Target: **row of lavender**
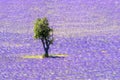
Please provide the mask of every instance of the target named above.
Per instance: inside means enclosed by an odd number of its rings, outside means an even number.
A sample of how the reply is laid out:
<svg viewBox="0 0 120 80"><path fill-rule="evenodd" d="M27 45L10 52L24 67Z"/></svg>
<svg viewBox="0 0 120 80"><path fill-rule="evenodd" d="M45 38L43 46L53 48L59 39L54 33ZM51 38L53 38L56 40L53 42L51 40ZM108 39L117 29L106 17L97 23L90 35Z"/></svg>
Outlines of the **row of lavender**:
<svg viewBox="0 0 120 80"><path fill-rule="evenodd" d="M63 54L64 53L70 55L66 58L59 58L53 59L55 58L45 59L22 59L18 57L16 58L12 57L16 54L19 56L21 54L32 54L30 53L37 54L41 54L43 53L42 48L42 46L40 42L33 39L32 35L20 34L3 33L5 34L1 33L2 38L0 40L0 49L2 53L1 54L3 58L1 58L0 59L1 60L0 65L0 78L3 80L10 80L8 79L14 80L18 79L27 80L32 80L30 79L37 80L41 79L44 80L54 80L58 79L63 80L65 79L70 80L106 80L104 79L112 80L116 80L120 79L119 73L120 69L120 62L119 64L120 58L120 36L87 36L75 38L72 37L66 38L55 37L55 42L51 47L50 53L53 54L61 53ZM4 58L4 56L3 56L4 54L8 56L12 54L12 56L7 58ZM4 44L6 42L10 44ZM27 46L25 45L30 44Z"/></svg>
<svg viewBox="0 0 120 80"><path fill-rule="evenodd" d="M51 46L50 53L62 53L75 54L79 54L83 52L90 52L88 51L92 52L97 51L96 53L98 53L102 51L107 50L107 53L112 54L116 53L120 51L120 37L117 35L111 36L107 36L103 35L105 36L92 36L76 37L77 38L73 37L66 38L62 37L63 38L59 37L55 37L55 41L53 45ZM29 53L29 54L33 53L35 54L39 54L43 53L42 45L40 41L39 40L35 40L33 37L33 35L21 34L5 33L1 33L0 46L1 47L0 50L2 54L20 54L24 53L25 54Z"/></svg>

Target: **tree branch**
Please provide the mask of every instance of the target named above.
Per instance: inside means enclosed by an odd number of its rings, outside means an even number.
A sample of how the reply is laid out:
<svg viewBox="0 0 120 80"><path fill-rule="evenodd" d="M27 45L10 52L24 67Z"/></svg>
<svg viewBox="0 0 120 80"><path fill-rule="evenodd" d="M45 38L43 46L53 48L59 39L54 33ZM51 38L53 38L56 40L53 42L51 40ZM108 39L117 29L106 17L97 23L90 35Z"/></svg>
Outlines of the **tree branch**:
<svg viewBox="0 0 120 80"><path fill-rule="evenodd" d="M44 39L41 39L41 41L43 45L44 51L46 49Z"/></svg>
<svg viewBox="0 0 120 80"><path fill-rule="evenodd" d="M45 39L45 43L46 42L47 49L49 49L49 44L50 46L49 41L46 37Z"/></svg>

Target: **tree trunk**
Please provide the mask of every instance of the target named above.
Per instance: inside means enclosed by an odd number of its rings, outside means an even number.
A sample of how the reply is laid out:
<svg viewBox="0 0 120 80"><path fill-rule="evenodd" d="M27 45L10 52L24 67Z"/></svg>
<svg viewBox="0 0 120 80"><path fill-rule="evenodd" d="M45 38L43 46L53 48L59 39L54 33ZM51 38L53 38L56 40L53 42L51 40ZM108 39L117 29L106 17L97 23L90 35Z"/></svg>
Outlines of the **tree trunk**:
<svg viewBox="0 0 120 80"><path fill-rule="evenodd" d="M43 39L41 40L42 42L45 54L44 53L43 57L49 57L49 56L48 52L49 48L48 42Z"/></svg>
<svg viewBox="0 0 120 80"><path fill-rule="evenodd" d="M48 49L46 47L44 57L49 57L48 53Z"/></svg>

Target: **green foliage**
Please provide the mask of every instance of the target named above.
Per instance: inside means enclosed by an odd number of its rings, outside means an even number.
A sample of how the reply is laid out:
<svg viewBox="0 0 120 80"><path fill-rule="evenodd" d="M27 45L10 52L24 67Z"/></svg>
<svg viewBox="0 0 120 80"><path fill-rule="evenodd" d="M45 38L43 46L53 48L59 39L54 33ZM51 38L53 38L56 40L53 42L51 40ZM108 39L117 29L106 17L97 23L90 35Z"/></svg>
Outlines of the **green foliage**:
<svg viewBox="0 0 120 80"><path fill-rule="evenodd" d="M51 39L51 36L53 35L49 34L53 32L53 29L50 28L49 25L47 18L41 18L43 19L38 18L35 23L34 26L34 38L37 39L47 39L47 40L51 45L53 43L53 39Z"/></svg>

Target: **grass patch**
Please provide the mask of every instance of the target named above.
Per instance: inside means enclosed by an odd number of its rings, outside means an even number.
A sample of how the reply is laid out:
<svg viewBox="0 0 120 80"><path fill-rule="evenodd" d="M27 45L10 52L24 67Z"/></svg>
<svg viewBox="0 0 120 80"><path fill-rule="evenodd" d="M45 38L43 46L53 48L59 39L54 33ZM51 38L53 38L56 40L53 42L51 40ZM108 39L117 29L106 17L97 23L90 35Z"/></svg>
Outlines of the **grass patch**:
<svg viewBox="0 0 120 80"><path fill-rule="evenodd" d="M43 59L43 55L26 55L22 56L22 58L35 59Z"/></svg>
<svg viewBox="0 0 120 80"><path fill-rule="evenodd" d="M24 55L20 57L23 57L21 58L28 59L41 59L46 58L42 55ZM50 54L48 58L63 58L68 57L68 54L52 54L51 56Z"/></svg>

